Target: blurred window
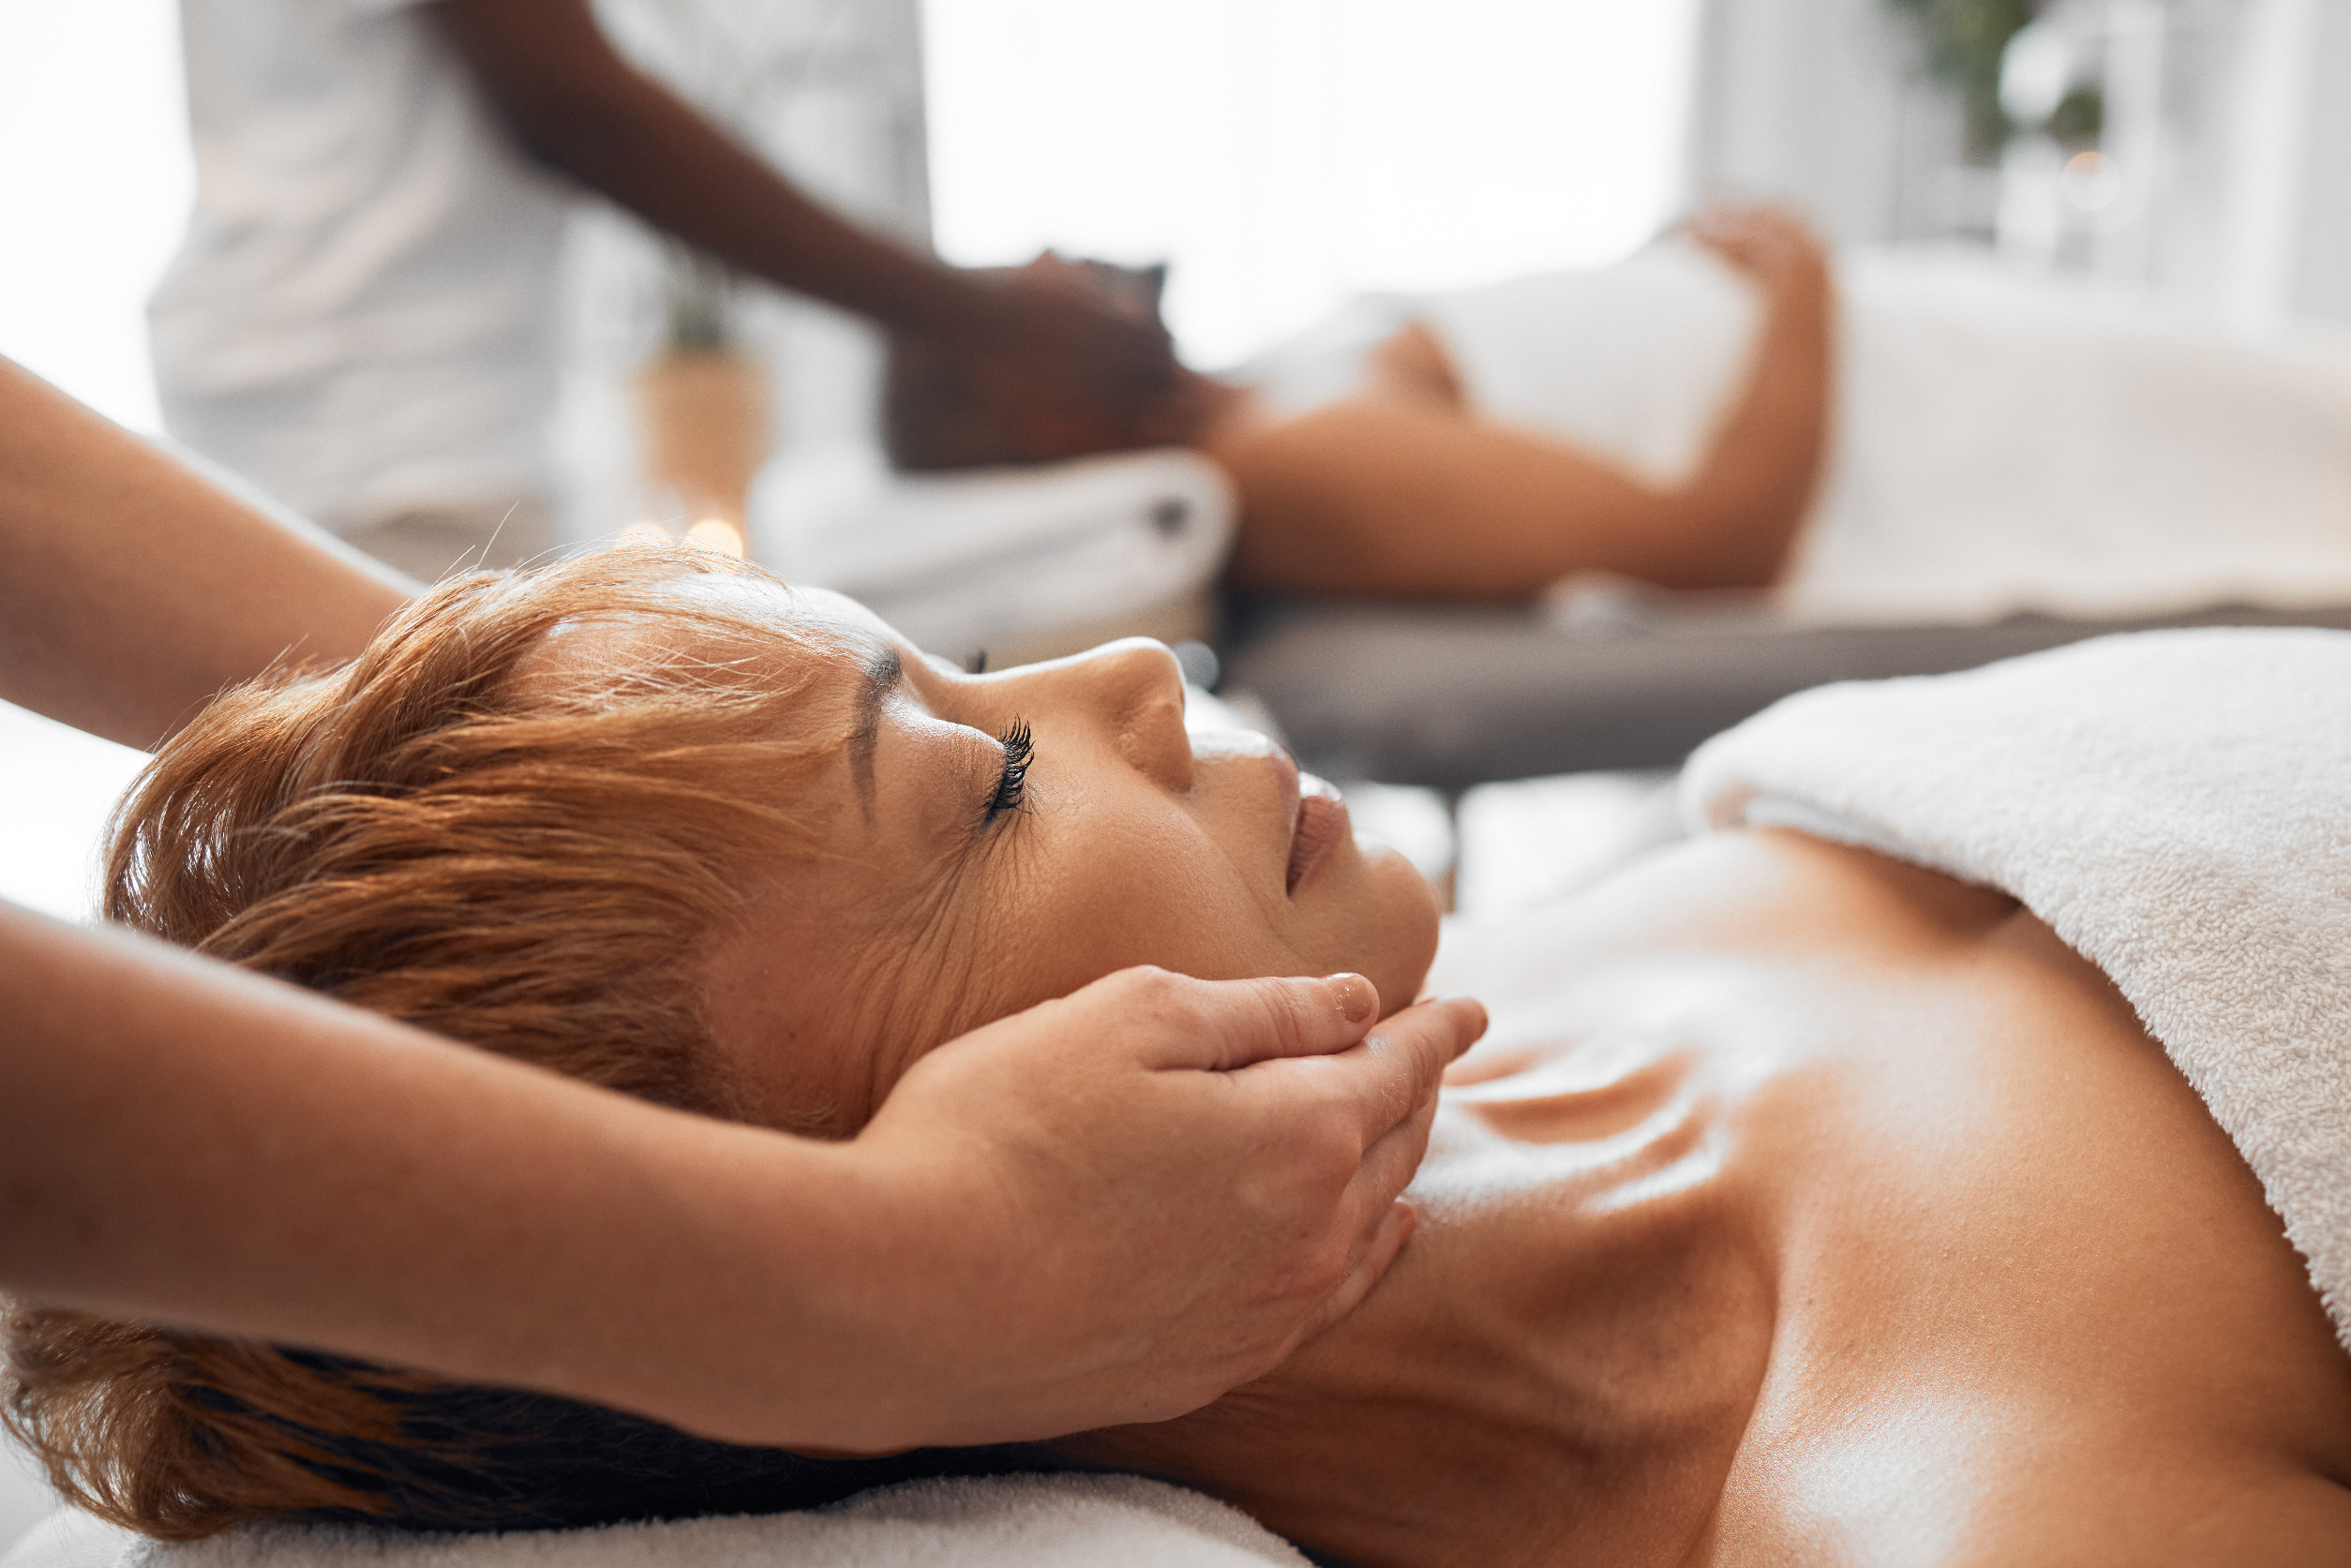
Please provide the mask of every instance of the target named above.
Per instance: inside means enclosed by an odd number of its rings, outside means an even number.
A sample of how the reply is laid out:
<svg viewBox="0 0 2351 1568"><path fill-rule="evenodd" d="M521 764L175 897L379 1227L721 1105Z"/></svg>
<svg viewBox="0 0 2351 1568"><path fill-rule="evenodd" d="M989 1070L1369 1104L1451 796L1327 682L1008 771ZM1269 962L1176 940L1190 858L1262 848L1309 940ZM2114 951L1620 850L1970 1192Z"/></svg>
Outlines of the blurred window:
<svg viewBox="0 0 2351 1568"><path fill-rule="evenodd" d="M923 15L935 238L947 259L968 264L1017 261L1045 246L1119 261L1172 261L1168 320L1193 363L1213 367L1253 352L1361 291L1448 288L1540 268L1607 263L1639 246L1672 217L1684 192L1685 131L1695 54L1697 0L927 0Z"/></svg>
<svg viewBox="0 0 2351 1568"><path fill-rule="evenodd" d="M0 0L0 351L120 422L145 432L160 429L146 341L145 301L185 231L193 185L173 0Z"/></svg>

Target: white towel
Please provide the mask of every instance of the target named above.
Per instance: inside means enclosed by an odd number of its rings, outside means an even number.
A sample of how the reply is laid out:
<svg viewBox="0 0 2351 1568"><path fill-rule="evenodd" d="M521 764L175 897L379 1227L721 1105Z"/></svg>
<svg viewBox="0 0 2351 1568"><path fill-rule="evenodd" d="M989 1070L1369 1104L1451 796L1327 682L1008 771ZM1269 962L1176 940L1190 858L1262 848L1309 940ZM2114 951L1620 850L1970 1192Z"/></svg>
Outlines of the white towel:
<svg viewBox="0 0 2351 1568"><path fill-rule="evenodd" d="M2351 1347L2351 633L2235 628L2111 637L1954 676L1829 686L1792 697L1709 742L1693 756L1683 780L1685 814L1703 826L1785 826L1871 848L2010 892L2112 978L2237 1144L2300 1252L2341 1338Z"/></svg>
<svg viewBox="0 0 2351 1568"><path fill-rule="evenodd" d="M1304 1568L1306 1558L1244 1515L1197 1493L1139 1477L1063 1475L926 1481L876 1489L819 1511L499 1535L405 1535L351 1527L249 1527L194 1543L156 1543L54 1519L7 1558L7 1568Z"/></svg>
<svg viewBox="0 0 2351 1568"><path fill-rule="evenodd" d="M1236 514L1230 483L1214 462L1187 449L1154 449L1018 467L918 475L894 475L867 449L835 449L781 455L760 476L751 498L752 523L762 555L794 582L834 589L861 601L922 648L958 659L990 649L1000 665L1067 627L1085 629L1077 647L1137 627L1120 624L1206 589L1222 564Z"/></svg>
<svg viewBox="0 0 2351 1568"><path fill-rule="evenodd" d="M1476 409L1495 419L1541 430L1613 460L1654 485L1677 486L1693 477L1718 426L1746 378L1753 344L1763 324L1763 302L1748 280L1708 251L1670 236L1611 267L1544 274L1430 297L1422 306Z"/></svg>

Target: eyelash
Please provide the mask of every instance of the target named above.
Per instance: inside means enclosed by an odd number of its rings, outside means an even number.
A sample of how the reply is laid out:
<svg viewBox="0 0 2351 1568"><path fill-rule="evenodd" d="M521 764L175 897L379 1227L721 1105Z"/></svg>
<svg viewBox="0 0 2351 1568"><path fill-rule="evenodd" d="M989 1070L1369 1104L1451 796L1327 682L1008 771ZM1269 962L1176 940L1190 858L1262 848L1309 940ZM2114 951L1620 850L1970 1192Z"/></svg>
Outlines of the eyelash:
<svg viewBox="0 0 2351 1568"><path fill-rule="evenodd" d="M1000 740L1004 753L1003 765L996 788L987 807L984 821L992 823L999 814L1020 809L1025 798L1026 773L1033 758L1034 751L1031 730L1026 722L1017 720Z"/></svg>

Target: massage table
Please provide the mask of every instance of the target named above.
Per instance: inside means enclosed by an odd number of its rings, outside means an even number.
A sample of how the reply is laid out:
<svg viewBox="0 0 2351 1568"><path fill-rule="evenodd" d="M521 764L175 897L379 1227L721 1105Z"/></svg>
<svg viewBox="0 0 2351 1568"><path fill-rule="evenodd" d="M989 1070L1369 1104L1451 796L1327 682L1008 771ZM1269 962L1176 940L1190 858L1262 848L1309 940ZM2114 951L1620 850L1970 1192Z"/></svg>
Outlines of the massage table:
<svg viewBox="0 0 2351 1568"><path fill-rule="evenodd" d="M1628 594L1621 613L1565 618L1547 611L1256 599L1229 602L1220 650L1223 685L1250 692L1270 711L1303 765L1335 779L1366 778L1458 792L1487 781L1605 769L1675 768L1700 742L1790 694L1835 680L1953 672L2115 632L2209 625L2309 625L2351 630L2351 605L2295 611L2228 605L2138 619L2097 620L2024 615L1984 625L1809 627L1783 623L1761 605L1711 595Z"/></svg>

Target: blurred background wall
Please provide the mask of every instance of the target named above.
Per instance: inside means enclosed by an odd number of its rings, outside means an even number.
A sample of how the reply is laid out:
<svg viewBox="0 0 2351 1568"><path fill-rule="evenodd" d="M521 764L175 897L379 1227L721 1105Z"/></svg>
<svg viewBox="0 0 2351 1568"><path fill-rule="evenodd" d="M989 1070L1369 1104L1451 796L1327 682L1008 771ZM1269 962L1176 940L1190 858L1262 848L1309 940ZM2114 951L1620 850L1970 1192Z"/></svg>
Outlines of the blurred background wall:
<svg viewBox="0 0 2351 1568"><path fill-rule="evenodd" d="M1120 261L1171 262L1167 317L1189 358L1205 367L1231 364L1314 321L1356 291L1458 287L1518 272L1610 261L1643 242L1672 216L1683 195L1698 0L1458 0L1441 8L1404 0L1191 0L1183 6L1075 0L930 0L924 11L936 238L949 260L975 263L1022 261L1049 245Z"/></svg>
<svg viewBox="0 0 2351 1568"><path fill-rule="evenodd" d="M975 264L1018 261L1047 244L1126 261L1172 261L1169 318L1190 357L1211 367L1242 358L1360 290L1429 288L1624 255L1699 196L1729 192L1795 200L1838 240L1998 246L2018 264L2135 281L2243 321L2297 313L2351 317L2351 101L2332 86L2351 74L2351 7L2323 0L1464 0L1442 8L1382 0L597 0L625 48L822 194L868 221ZM190 184L171 0L0 0L0 347L137 428L155 427L141 304L175 242ZM574 536L605 534L664 502L642 483L634 375L676 335L681 262L622 216L593 208L581 217L567 289L576 347L562 425ZM726 339L767 376L766 422L776 444L856 442L869 431L874 348L865 331L824 310L720 281L711 288ZM1949 38L2034 20L2041 67L2074 120L1989 138L1984 84L1953 72Z"/></svg>
<svg viewBox="0 0 2351 1568"><path fill-rule="evenodd" d="M2252 323L2293 314L2351 317L2351 106L2336 87L2351 70L2351 7L2320 0L1708 0L1699 33L1690 167L1693 189L1790 194L1835 237L1848 242L1945 242L1997 246L2016 263L2144 284L2194 307ZM2094 104L2092 131L2076 119L2044 135L2037 115L2001 103L1996 61L1990 107L2008 115L2005 142L1990 144L1965 85L1937 67L1939 38L2029 19L2033 32L2009 51L2008 97L2027 111Z"/></svg>
<svg viewBox="0 0 2351 1568"><path fill-rule="evenodd" d="M0 0L0 351L134 428L155 430L159 425L145 341L144 300L179 240L194 188L172 0L83 0L66 6L39 0Z"/></svg>
<svg viewBox="0 0 2351 1568"><path fill-rule="evenodd" d="M1959 93L1926 72L1926 48L1914 20L1880 0L1705 0L1695 52L1688 174L1694 192L1786 197L1801 203L1830 236L1849 243L1936 239L1989 222L1984 173L1963 164L1963 111Z"/></svg>

